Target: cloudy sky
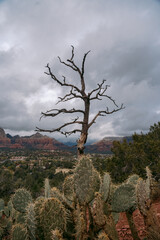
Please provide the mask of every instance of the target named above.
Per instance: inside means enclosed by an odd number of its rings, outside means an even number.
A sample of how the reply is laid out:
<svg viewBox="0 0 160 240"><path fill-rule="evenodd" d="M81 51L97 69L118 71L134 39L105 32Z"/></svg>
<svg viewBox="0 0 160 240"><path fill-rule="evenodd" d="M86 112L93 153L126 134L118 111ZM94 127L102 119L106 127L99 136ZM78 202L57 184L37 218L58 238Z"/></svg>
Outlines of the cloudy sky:
<svg viewBox="0 0 160 240"><path fill-rule="evenodd" d="M44 73L46 64L49 63L57 77L61 80L61 75L65 75L68 81L78 86L79 80L77 76L58 62L57 55L65 60L71 56L71 45L75 46L75 63L80 64L85 52L92 50L86 59L85 72L85 78L88 90L94 88L105 78L110 85L107 94L113 97L119 106L124 103L125 109L109 116L99 118L90 131L89 139L96 140L101 139L106 136L119 136L130 135L135 132L146 132L149 127L160 120L160 15L160 1L155 0L46 0L0 0L0 127L4 128L6 132L12 134L29 135L34 133L36 126L48 129L57 127L66 119L64 115L60 118L50 119L46 118L39 121L41 111L45 111L55 107L58 97L64 94L63 90L46 75ZM99 109L104 109L108 106L114 108L108 101L100 101L92 103L91 112L91 118L96 114ZM79 101L72 101L64 107L71 108L74 106L83 107ZM60 140L66 141L64 135L52 134L50 136ZM76 136L66 139L69 141ZM59 108L63 107L63 104L59 104ZM67 121L70 116L66 116Z"/></svg>

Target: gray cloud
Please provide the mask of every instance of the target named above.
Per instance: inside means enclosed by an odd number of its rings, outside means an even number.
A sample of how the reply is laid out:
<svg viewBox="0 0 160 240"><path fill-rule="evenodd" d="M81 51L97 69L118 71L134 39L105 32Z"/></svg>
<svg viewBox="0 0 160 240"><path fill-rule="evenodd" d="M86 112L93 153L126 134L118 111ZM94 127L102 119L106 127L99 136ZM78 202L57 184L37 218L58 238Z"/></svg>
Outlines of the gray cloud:
<svg viewBox="0 0 160 240"><path fill-rule="evenodd" d="M44 119L39 123L40 112L54 107L57 100L58 96L63 96L65 90L56 85L53 81L44 74L46 63L50 63L54 72L59 78L64 73L67 77L68 81L78 84L78 79L76 75L58 63L56 56L60 56L64 59L69 58L71 51L70 44L75 45L75 60L79 65L85 51L91 50L86 62L85 71L86 82L88 90L94 88L98 82L105 78L111 86L107 92L120 104L123 103L126 107L124 110L108 117L98 119L96 125L90 131L90 138L95 139L100 139L108 135L129 135L138 131L147 131L150 125L159 120L160 114L159 94L160 86L159 75L160 77L160 35L159 31L160 21L160 2L155 0L134 0L114 1L108 0L94 1L84 0L80 1L76 0L61 1L49 0L44 1L40 0L8 0L4 1L0 1L0 30L1 34L0 45L0 126L11 132L17 133L28 132L28 134L38 126L46 128L52 128L63 122L64 118L54 119ZM99 109L109 106L112 110L113 106L108 102L103 101L92 104L91 113L91 119ZM81 107L81 102L73 102L69 105ZM62 137L56 134L52 136L60 139ZM67 115L67 119L71 118Z"/></svg>

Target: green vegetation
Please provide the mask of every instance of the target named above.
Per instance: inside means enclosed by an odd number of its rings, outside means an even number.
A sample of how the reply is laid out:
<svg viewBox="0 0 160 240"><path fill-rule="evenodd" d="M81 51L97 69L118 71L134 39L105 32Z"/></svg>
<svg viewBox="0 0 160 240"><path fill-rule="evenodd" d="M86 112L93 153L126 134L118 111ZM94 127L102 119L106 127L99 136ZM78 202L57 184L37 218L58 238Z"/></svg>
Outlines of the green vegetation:
<svg viewBox="0 0 160 240"><path fill-rule="evenodd" d="M63 154L60 152L39 151L35 152L18 152L19 156L25 157L25 160L11 161L9 160L1 162L0 177L0 240L9 239L43 240L62 239L75 239L82 240L101 239L114 240L118 239L117 232L115 226L118 220L119 213L125 211L131 231L133 239L139 239L139 237L133 221L133 211L138 208L143 216L148 240L156 239L160 239L159 228L160 230L160 224L152 208L152 202L160 196L160 189L157 181L160 175L159 169L160 159L160 122L151 127L149 133L140 135L136 134L133 135L133 142L127 144L127 141L119 142L114 142L113 149L113 156L98 155L84 156L77 161L74 155L67 153ZM16 153L12 151L7 153L8 159ZM62 174L62 169L70 170Z"/></svg>
<svg viewBox="0 0 160 240"><path fill-rule="evenodd" d="M150 127L150 131L146 134L135 134L132 136L133 140L133 142L127 143L126 139L122 142L114 142L113 145L112 151L114 155L110 160L109 158L107 165L107 169L110 173L112 177L112 179L116 182L123 182L129 175L134 173L137 174L143 178L145 178L146 174L145 170L146 166L150 166L149 167L152 171L154 177L158 180L160 177L160 171L159 173L160 165L160 122L157 123Z"/></svg>
<svg viewBox="0 0 160 240"><path fill-rule="evenodd" d="M34 200L32 198L30 192L23 188L16 190L7 205L0 198L0 239L10 239L43 240L62 239L70 240L87 240L95 239L118 240L118 235L116 229L116 215L121 212L125 211L130 226L133 239L139 239L138 234L133 222L132 215L133 211L138 207L144 218L147 240L155 239L159 239L159 229L160 225L157 220L151 206L154 197L153 188L157 186L152 177L152 172L146 167L146 180L143 180L136 175L130 176L127 181L119 185L114 185L108 173L101 177L95 169L89 156L85 156L79 160L74 169L72 174L72 178L67 177L64 184L65 188L64 192L52 187L51 189L49 180L47 178L44 182L43 192L41 196ZM72 183L72 191L70 191L71 196L68 198L69 192L65 189L68 189L67 185Z"/></svg>
<svg viewBox="0 0 160 240"><path fill-rule="evenodd" d="M11 151L1 150L1 155L5 156L6 161L0 161L0 196L8 202L10 195L14 193L16 189L21 188L25 188L29 190L32 194L33 198L38 197L41 193L44 183L45 178L49 179L52 186L57 187L61 189L64 180L66 176L70 174L70 170L72 170L75 163L75 156L69 153L44 151L26 151L22 150L16 151L17 150ZM61 169L68 169L68 173L62 173ZM17 156L21 157L17 160L14 160ZM23 156L26 160L20 160Z"/></svg>

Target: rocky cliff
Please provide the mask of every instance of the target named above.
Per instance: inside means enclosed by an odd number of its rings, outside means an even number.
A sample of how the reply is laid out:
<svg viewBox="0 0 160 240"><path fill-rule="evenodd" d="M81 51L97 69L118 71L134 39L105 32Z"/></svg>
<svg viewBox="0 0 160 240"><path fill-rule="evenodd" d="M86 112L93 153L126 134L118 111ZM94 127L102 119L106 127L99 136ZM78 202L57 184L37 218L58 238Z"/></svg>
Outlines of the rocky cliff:
<svg viewBox="0 0 160 240"><path fill-rule="evenodd" d="M30 136L25 137L15 136L13 137L9 134L6 135L4 130L1 127L0 132L0 148L4 148L21 149L33 149L52 150L57 150L62 149L60 150L65 150L69 147L67 146L53 138L47 137L49 136L44 136L39 133L34 134Z"/></svg>

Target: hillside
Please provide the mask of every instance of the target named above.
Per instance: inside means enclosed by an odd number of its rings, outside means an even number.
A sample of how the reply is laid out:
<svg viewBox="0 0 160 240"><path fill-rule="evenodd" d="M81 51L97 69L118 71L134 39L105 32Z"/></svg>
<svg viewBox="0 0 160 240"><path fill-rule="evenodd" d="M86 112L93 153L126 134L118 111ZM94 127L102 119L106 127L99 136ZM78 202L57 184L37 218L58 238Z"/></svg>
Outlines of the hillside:
<svg viewBox="0 0 160 240"><path fill-rule="evenodd" d="M42 135L39 133L34 134L30 136L21 137L17 135L16 136L12 136L9 134L5 134L4 130L1 127L0 132L0 148L20 149L34 149L53 150L60 150L58 149L64 150L68 148L68 146L67 146L53 138L51 138L47 136Z"/></svg>
<svg viewBox="0 0 160 240"><path fill-rule="evenodd" d="M6 134L4 130L0 127L0 148L19 149L29 149L50 150L65 150L69 151L76 152L76 145L70 142L68 143L70 144L65 144L61 142L56 140L55 138L51 138L47 136L43 135L39 133L36 133L30 136L28 136L20 137L19 135L13 136L9 135L11 134ZM106 137L101 140L92 144L88 145L86 145L85 152L88 153L111 154L111 149L113 145L113 141L121 141L125 138L127 142L131 141L131 137Z"/></svg>

